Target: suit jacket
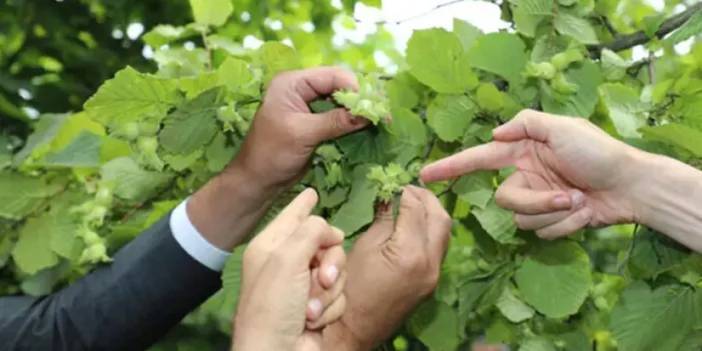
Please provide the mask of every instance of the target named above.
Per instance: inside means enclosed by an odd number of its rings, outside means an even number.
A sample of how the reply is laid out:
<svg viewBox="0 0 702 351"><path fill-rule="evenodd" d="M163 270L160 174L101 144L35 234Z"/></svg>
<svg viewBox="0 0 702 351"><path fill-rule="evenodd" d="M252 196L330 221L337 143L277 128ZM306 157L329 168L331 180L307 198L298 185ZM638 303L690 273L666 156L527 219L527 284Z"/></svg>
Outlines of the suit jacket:
<svg viewBox="0 0 702 351"><path fill-rule="evenodd" d="M186 315L218 290L221 285L220 274L202 265L185 252L172 235L167 216L120 250L115 256L112 264L103 266L64 289L48 296L39 298L25 297L0 297L0 350L33 350L50 351L113 350L126 351L146 349L164 335Z"/></svg>

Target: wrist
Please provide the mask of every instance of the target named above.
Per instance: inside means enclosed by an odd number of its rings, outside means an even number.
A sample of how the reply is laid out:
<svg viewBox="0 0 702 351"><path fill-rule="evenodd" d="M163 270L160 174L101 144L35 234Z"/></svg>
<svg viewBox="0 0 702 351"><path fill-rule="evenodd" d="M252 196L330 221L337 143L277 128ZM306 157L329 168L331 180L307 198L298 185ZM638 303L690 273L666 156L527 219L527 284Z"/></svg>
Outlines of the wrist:
<svg viewBox="0 0 702 351"><path fill-rule="evenodd" d="M697 194L700 184L699 171L688 165L677 160L664 156L638 150L633 156L635 165L631 174L632 186L629 192L629 198L635 209L635 219L637 223L656 228L661 216L666 216L672 203L681 202L687 198L694 198Z"/></svg>
<svg viewBox="0 0 702 351"><path fill-rule="evenodd" d="M632 222L645 225L646 219L650 217L651 210L650 197L649 193L651 189L652 183L656 181L655 177L651 177L657 172L653 171L659 161L657 155L651 154L635 148L630 148L627 153L626 160L623 164L621 181L626 185L622 195L632 212Z"/></svg>
<svg viewBox="0 0 702 351"><path fill-rule="evenodd" d="M230 166L227 171L213 178L192 196L187 206L188 216L195 227L210 243L226 251L230 251L239 244L243 243L248 235L279 193L279 189L263 184L252 175L241 168Z"/></svg>

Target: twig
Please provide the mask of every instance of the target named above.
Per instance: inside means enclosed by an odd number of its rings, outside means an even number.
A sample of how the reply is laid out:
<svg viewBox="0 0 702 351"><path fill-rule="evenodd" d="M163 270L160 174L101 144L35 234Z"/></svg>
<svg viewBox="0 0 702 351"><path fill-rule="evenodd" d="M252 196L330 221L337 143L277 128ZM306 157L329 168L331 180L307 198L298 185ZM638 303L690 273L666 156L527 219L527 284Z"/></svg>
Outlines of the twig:
<svg viewBox="0 0 702 351"><path fill-rule="evenodd" d="M607 16L598 16L597 18L603 25L611 35L615 37L619 35L618 31L616 30Z"/></svg>
<svg viewBox="0 0 702 351"><path fill-rule="evenodd" d="M653 52L649 52L649 62L647 66L648 67L649 83L651 84L655 84L655 56Z"/></svg>
<svg viewBox="0 0 702 351"><path fill-rule="evenodd" d="M208 71L212 70L213 66L212 51L208 41L207 38L205 30L204 30L200 32L203 43L203 45L207 53L207 63L206 63Z"/></svg>
<svg viewBox="0 0 702 351"><path fill-rule="evenodd" d="M616 37L613 41L607 44L590 46L589 49L594 57L599 57L602 49L606 48L616 52L625 50L646 43L652 39L643 30L635 33L620 36ZM666 20L655 33L654 37L661 39L677 29L685 23L698 11L702 10L702 2L689 7L686 11L673 16Z"/></svg>
<svg viewBox="0 0 702 351"><path fill-rule="evenodd" d="M650 59L649 58L645 58L630 65L627 69L627 73L631 76L637 76L642 68L646 66L650 63Z"/></svg>
<svg viewBox="0 0 702 351"><path fill-rule="evenodd" d="M450 6L459 3L467 1L468 0L453 0L435 6L435 7L425 12L418 14L402 19L394 21L384 20L377 21L371 23L375 25L380 25L391 24L398 25L408 21L420 18L442 8ZM368 22L354 17L355 23L360 23L367 24Z"/></svg>
<svg viewBox="0 0 702 351"><path fill-rule="evenodd" d="M444 190L435 196L440 197L441 197L451 192L453 188L460 178L454 178L456 179L451 180L446 189L445 188Z"/></svg>

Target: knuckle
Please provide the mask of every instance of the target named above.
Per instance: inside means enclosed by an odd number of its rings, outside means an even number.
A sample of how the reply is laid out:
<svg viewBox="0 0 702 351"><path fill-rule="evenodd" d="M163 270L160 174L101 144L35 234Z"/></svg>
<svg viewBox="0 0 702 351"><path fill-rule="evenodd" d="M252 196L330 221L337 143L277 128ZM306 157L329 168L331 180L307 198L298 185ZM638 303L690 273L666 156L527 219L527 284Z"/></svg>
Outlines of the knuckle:
<svg viewBox="0 0 702 351"><path fill-rule="evenodd" d="M497 205L501 207L507 207L509 204L509 197L507 189L506 191L504 186L500 186L497 190L495 194L495 200Z"/></svg>
<svg viewBox="0 0 702 351"><path fill-rule="evenodd" d="M519 119L522 120L526 119L534 113L534 110L530 109L521 109L523 110L519 111L515 117L515 119Z"/></svg>
<svg viewBox="0 0 702 351"><path fill-rule="evenodd" d="M322 217L315 215L311 215L307 220L307 224L311 230L316 231L314 232L323 231L329 228L329 226L326 220L325 221Z"/></svg>

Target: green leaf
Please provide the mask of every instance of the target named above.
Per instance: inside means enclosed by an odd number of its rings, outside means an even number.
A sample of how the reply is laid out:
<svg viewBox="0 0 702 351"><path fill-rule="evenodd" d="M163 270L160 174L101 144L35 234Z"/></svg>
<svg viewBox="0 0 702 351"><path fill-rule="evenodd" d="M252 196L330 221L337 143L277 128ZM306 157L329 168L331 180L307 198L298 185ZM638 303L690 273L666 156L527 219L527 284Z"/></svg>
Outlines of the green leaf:
<svg viewBox="0 0 702 351"><path fill-rule="evenodd" d="M653 290L643 282L637 281L624 291L612 312L610 326L621 351L669 351L680 350L690 333L699 326L702 309L702 291L696 291L680 285L665 285Z"/></svg>
<svg viewBox="0 0 702 351"><path fill-rule="evenodd" d="M158 25L142 36L142 40L153 48L159 48L164 45L169 44L172 42L195 36L201 34L191 26L182 26L162 25Z"/></svg>
<svg viewBox="0 0 702 351"><path fill-rule="evenodd" d="M18 174L8 173L0 173L0 218L19 220L30 214L39 208L45 201L49 197L60 191L61 187L57 185L48 185L40 178L24 176Z"/></svg>
<svg viewBox="0 0 702 351"><path fill-rule="evenodd" d="M636 233L636 237L633 240L628 260L628 267L631 274L634 278L643 279L657 278L661 274L674 268L682 263L684 259L691 256L688 250L673 242L662 234L647 228L643 227Z"/></svg>
<svg viewBox="0 0 702 351"><path fill-rule="evenodd" d="M421 82L440 93L457 94L465 92L477 86L477 78L471 70L469 62L459 38L454 34L441 29L428 29L415 31L408 43L407 52L407 62L409 66L409 71Z"/></svg>
<svg viewBox="0 0 702 351"><path fill-rule="evenodd" d="M551 341L546 338L542 337L532 337L523 341L519 347L518 351L557 351L556 347Z"/></svg>
<svg viewBox="0 0 702 351"><path fill-rule="evenodd" d="M195 20L198 24L215 26L219 26L223 25L234 10L231 0L190 0L190 4L192 9Z"/></svg>
<svg viewBox="0 0 702 351"><path fill-rule="evenodd" d="M697 157L702 157L702 143L699 142L702 140L702 132L680 124L674 123L653 127L644 127L640 129L645 138L651 140L659 141L679 147L688 151Z"/></svg>
<svg viewBox="0 0 702 351"><path fill-rule="evenodd" d="M497 307L504 316L513 323L519 323L532 318L534 315L534 310L514 295L510 286L506 286L499 298L496 304Z"/></svg>
<svg viewBox="0 0 702 351"><path fill-rule="evenodd" d="M4 235L0 237L0 268L4 268L9 260L10 259L12 250L15 244L13 237L10 233L4 233Z"/></svg>
<svg viewBox="0 0 702 351"><path fill-rule="evenodd" d="M243 255L246 249L246 245L241 245L236 248L228 260L222 272L222 287L224 292L230 301L230 306L233 306L232 310L227 311L228 315L234 315L236 307L238 303L239 295L241 289L242 277L241 273L243 261Z"/></svg>
<svg viewBox="0 0 702 351"><path fill-rule="evenodd" d="M142 202L148 199L162 189L173 177L167 173L145 171L131 158L124 157L115 159L102 166L101 171L102 180L113 183L114 187L114 194L123 199L138 202Z"/></svg>
<svg viewBox="0 0 702 351"><path fill-rule="evenodd" d="M369 129L347 135L337 140L339 146L343 153L347 156L349 164L370 163L376 163L381 164L390 160L392 156L388 154L387 149L388 137L381 127L377 129Z"/></svg>
<svg viewBox="0 0 702 351"><path fill-rule="evenodd" d="M275 42L265 42L259 50L259 59L263 66L265 73L264 81L269 82L273 77L279 73L300 68L301 64L300 59L294 49L281 43Z"/></svg>
<svg viewBox="0 0 702 351"><path fill-rule="evenodd" d="M58 257L51 248L52 236L53 231L56 230L54 218L46 214L42 216L29 219L24 226L20 229L19 238L12 252L12 256L19 269L28 274L34 274L42 270L56 265L59 261Z"/></svg>
<svg viewBox="0 0 702 351"><path fill-rule="evenodd" d="M494 191L492 180L494 175L493 172L485 171L480 171L463 176L457 181L453 187L453 192L457 194L460 198L481 209L485 209L493 195Z"/></svg>
<svg viewBox="0 0 702 351"><path fill-rule="evenodd" d="M564 35L567 35L583 44L590 45L598 44L599 40L593 26L586 19L565 13L559 13L555 18L554 25L558 32Z"/></svg>
<svg viewBox="0 0 702 351"><path fill-rule="evenodd" d="M519 36L515 34L501 32L488 34L480 37L469 53L470 62L473 67L498 75L515 84L523 79L522 72L525 68L528 61L527 51L526 46Z"/></svg>
<svg viewBox="0 0 702 351"><path fill-rule="evenodd" d="M220 78L216 72L210 72L202 74L180 78L178 82L180 90L184 92L186 99L193 99L195 98L204 92L213 88L224 85L220 83Z"/></svg>
<svg viewBox="0 0 702 351"><path fill-rule="evenodd" d="M482 31L470 23L454 17L453 24L453 31L457 36L461 42L465 51L468 52L472 47L478 38L483 35Z"/></svg>
<svg viewBox="0 0 702 351"><path fill-rule="evenodd" d="M353 172L353 181L347 202L343 204L339 210L332 216L330 223L334 226L340 229L348 236L353 234L366 225L372 222L374 215L374 205L378 190L366 176L369 170L368 165L362 165L355 168Z"/></svg>
<svg viewBox="0 0 702 351"><path fill-rule="evenodd" d="M553 0L510 0L510 2L522 12L528 15L535 15L548 16L553 14L554 10L554 5Z"/></svg>
<svg viewBox="0 0 702 351"><path fill-rule="evenodd" d="M20 288L25 295L37 297L41 297L50 294L55 287L60 281L60 280L65 278L70 269L70 265L66 262L61 262L61 263L50 268L42 270L24 279L21 283Z"/></svg>
<svg viewBox="0 0 702 351"><path fill-rule="evenodd" d="M514 21L518 32L529 37L535 37L538 26L546 19L553 16L555 9L553 0L510 0Z"/></svg>
<svg viewBox="0 0 702 351"><path fill-rule="evenodd" d="M397 156L395 161L401 165L405 165L415 158L421 156L429 141L428 136L427 129L420 117L408 109L400 108L395 108L392 110L393 122L387 126L387 130L393 137L390 142L389 151Z"/></svg>
<svg viewBox="0 0 702 351"><path fill-rule="evenodd" d="M432 299L420 305L410 318L408 323L408 327L417 338L432 351L454 351L461 342L458 336L458 318L454 309L443 303Z"/></svg>
<svg viewBox="0 0 702 351"><path fill-rule="evenodd" d="M177 154L190 154L194 152L212 141L218 129L216 118L217 110L220 105L218 101L219 89L212 89L202 94L195 99L186 103L168 116L164 122L164 126L159 135L159 141L161 146L170 153Z"/></svg>
<svg viewBox="0 0 702 351"><path fill-rule="evenodd" d="M70 213L70 207L53 207L49 214L45 215L47 223L51 228L47 230L51 233L51 241L50 246L53 252L63 258L77 262L85 246L83 240L76 235L80 229L80 225L75 221L75 216Z"/></svg>
<svg viewBox="0 0 702 351"><path fill-rule="evenodd" d="M90 132L83 131L67 146L59 152L46 155L43 163L47 166L74 167L77 168L93 168L99 166L101 159L100 155L102 143L102 138L99 136Z"/></svg>
<svg viewBox="0 0 702 351"><path fill-rule="evenodd" d="M568 70L565 74L566 79L577 86L577 92L564 98L558 96L548 88L542 95L541 101L544 112L568 116L588 118L592 115L599 100L598 88L602 82L602 76L598 65L590 61L586 61Z"/></svg>
<svg viewBox="0 0 702 351"><path fill-rule="evenodd" d="M207 165L209 170L213 172L221 172L225 167L233 158L237 149L226 144L226 139L225 135L221 133L217 133L213 141L206 149Z"/></svg>
<svg viewBox="0 0 702 351"><path fill-rule="evenodd" d="M623 138L638 138L642 135L637 131L646 124L646 118L647 106L641 102L639 95L634 88L618 83L609 83L600 86L600 93L602 101L609 113L609 116L618 132Z"/></svg>
<svg viewBox="0 0 702 351"><path fill-rule="evenodd" d="M614 81L623 79L626 75L626 70L631 66L630 62L624 59L614 52L608 49L603 49L601 56L601 62L603 74L607 80Z"/></svg>
<svg viewBox="0 0 702 351"><path fill-rule="evenodd" d="M462 138L476 113L477 108L471 99L464 95L439 95L430 104L427 111L427 123L442 140L447 141L455 141Z"/></svg>
<svg viewBox="0 0 702 351"><path fill-rule="evenodd" d="M160 117L165 115L169 109L178 103L181 98L177 91L177 83L172 80L154 77L146 74L139 73L130 66L116 73L114 78L105 82L98 90L85 104L85 111L95 120L107 125L137 121L145 117Z"/></svg>
<svg viewBox="0 0 702 351"><path fill-rule="evenodd" d="M30 156L37 152L46 152L49 148L51 143L54 139L70 115L71 114L47 114L41 116L35 127L34 131L27 139L24 147L15 155L14 161L17 165L23 162Z"/></svg>
<svg viewBox="0 0 702 351"><path fill-rule="evenodd" d="M578 243L567 240L552 242L543 242L531 249L526 258L515 274L515 280L522 297L539 312L550 318L563 318L577 313L589 293L592 283L590 261L589 257Z"/></svg>
<svg viewBox="0 0 702 351"><path fill-rule="evenodd" d="M496 241L503 244L518 243L518 239L515 236L517 228L514 222L512 212L500 208L493 199L483 208L477 208L473 210L473 214L486 232Z"/></svg>
<svg viewBox="0 0 702 351"><path fill-rule="evenodd" d="M387 83L385 89L392 108L400 107L410 109L414 108L419 102L419 96L421 85L413 76L406 72L402 72L389 81Z"/></svg>
<svg viewBox="0 0 702 351"><path fill-rule="evenodd" d="M231 92L251 97L258 97L260 94L260 78L256 79L249 65L246 61L240 60L229 56L217 69L217 73L219 84L227 87Z"/></svg>
<svg viewBox="0 0 702 351"><path fill-rule="evenodd" d="M481 83L478 89L476 94L476 98L477 102L481 109L494 113L498 112L504 108L504 97L502 93L496 88L494 84L490 83Z"/></svg>
<svg viewBox="0 0 702 351"><path fill-rule="evenodd" d="M698 11L679 28L666 38L666 41L672 44L676 44L696 35L702 33L702 11Z"/></svg>
<svg viewBox="0 0 702 351"><path fill-rule="evenodd" d="M196 162L202 158L204 153L203 149L198 149L193 152L189 154L179 154L173 155L169 154L164 156L163 158L174 171L179 172L183 171L193 166Z"/></svg>

